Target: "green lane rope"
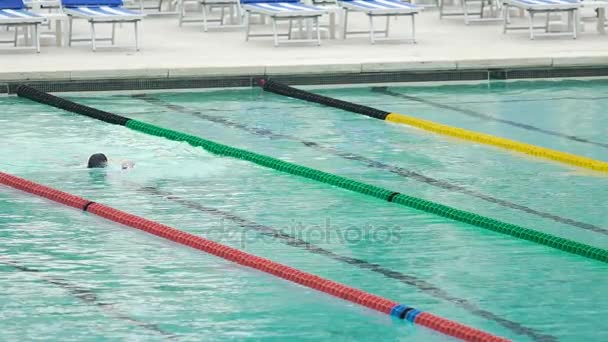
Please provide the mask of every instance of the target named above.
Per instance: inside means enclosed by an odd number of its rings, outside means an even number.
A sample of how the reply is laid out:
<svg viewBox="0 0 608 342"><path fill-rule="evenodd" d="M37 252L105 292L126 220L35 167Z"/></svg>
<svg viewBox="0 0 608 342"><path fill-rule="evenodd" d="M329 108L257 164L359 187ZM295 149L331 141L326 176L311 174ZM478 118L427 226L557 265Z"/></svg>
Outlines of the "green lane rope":
<svg viewBox="0 0 608 342"><path fill-rule="evenodd" d="M554 248L574 254L608 263L608 250L603 249L527 228L493 219L426 200L406 195L393 191L332 174L252 152L217 143L195 136L167 129L136 120L128 120L126 126L137 131L177 141L187 142L191 145L200 147L212 153L249 161L262 166L325 183L388 201L437 215L493 231Z"/></svg>

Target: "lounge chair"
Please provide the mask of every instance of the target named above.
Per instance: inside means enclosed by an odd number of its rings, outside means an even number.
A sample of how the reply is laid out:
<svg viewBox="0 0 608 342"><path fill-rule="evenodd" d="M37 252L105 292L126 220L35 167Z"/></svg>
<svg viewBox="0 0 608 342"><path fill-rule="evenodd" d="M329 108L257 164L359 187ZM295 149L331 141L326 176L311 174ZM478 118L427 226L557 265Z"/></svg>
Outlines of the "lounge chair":
<svg viewBox="0 0 608 342"><path fill-rule="evenodd" d="M296 0L240 0L246 13L246 42L251 37L263 37L274 36L274 47L282 43L292 42L296 43L303 42L321 44L319 18L328 12L326 10L318 7L305 5ZM251 19L250 21L251 14L258 14L270 17L273 29L273 34L251 34ZM312 36L312 30L307 31L308 37L299 39L292 39L293 20L300 20L303 19L312 19L314 23L316 33L314 39ZM289 21L288 34L278 34L277 29L277 22L282 20ZM279 40L279 36L287 36L289 40Z"/></svg>
<svg viewBox="0 0 608 342"><path fill-rule="evenodd" d="M321 31L327 30L329 39L336 39L338 29L338 25L336 25L336 17L339 18L339 25L341 25L343 10L339 5L337 0L312 0L311 3L313 6L321 8L327 11L328 17L328 22L320 24L321 28Z"/></svg>
<svg viewBox="0 0 608 342"><path fill-rule="evenodd" d="M92 50L96 51L96 41L111 41L112 45L115 41L115 25L118 23L133 23L135 31L135 42L136 50L139 50L139 30L138 25L145 15L140 12L136 12L122 7L122 0L62 0L63 11L70 17L69 26L69 37L68 44L70 47L72 42L81 41L91 41L92 45ZM73 19L82 19L87 20L90 24L91 38L82 38L74 39L72 35L72 26ZM97 38L95 31L95 24L112 24L112 33L111 38Z"/></svg>
<svg viewBox="0 0 608 342"><path fill-rule="evenodd" d="M341 0L339 3L344 10L343 39L346 39L348 34L354 34L369 33L371 45L377 40L407 40L415 42L415 21L414 16L420 12L421 7L414 4L402 2L395 0ZM398 16L411 16L411 36L404 38L388 38L389 32L390 18ZM369 19L369 31L347 31L348 21L348 12L360 12L366 14ZM375 31L373 21L373 17L386 17L386 26L384 31ZM384 33L384 37L380 38L376 37L376 33Z"/></svg>
<svg viewBox="0 0 608 342"><path fill-rule="evenodd" d="M598 33L602 34L606 34L606 9L608 9L608 1L604 0L582 0L582 8L589 8L594 10L596 19L597 19L596 25L596 29Z"/></svg>
<svg viewBox="0 0 608 342"><path fill-rule="evenodd" d="M529 30L529 36L532 41L535 37L535 29L543 29L544 33L536 33L536 35L551 36L571 36L576 40L577 34L578 11L582 5L579 0L503 0L503 7L504 19L503 34L510 30ZM564 12L568 14L568 30L561 32L549 32L550 13ZM529 25L525 26L510 26L509 7L514 7L528 12ZM545 25L539 26L534 26L534 15L539 13L546 14L546 18Z"/></svg>
<svg viewBox="0 0 608 342"><path fill-rule="evenodd" d="M462 12L444 12L445 1L440 1L438 5L440 19L449 16L464 16L464 21L465 25L469 25L472 22L478 22L501 21L503 20L500 14L501 10L500 5L501 5L499 0L460 0ZM478 12L471 12L472 8L468 5L474 2L480 2L480 7ZM490 16L485 16L486 5L489 11Z"/></svg>
<svg viewBox="0 0 608 342"><path fill-rule="evenodd" d="M40 50L40 33L39 26L46 21L46 18L38 14L29 11L25 9L25 6L22 0L0 0L0 26L14 27L15 31L14 39L10 41L0 41L3 43L13 43L15 47L17 47L19 27L23 27L27 28L32 27L34 31L32 39L33 47L39 54Z"/></svg>
<svg viewBox="0 0 608 342"><path fill-rule="evenodd" d="M242 18L242 12L240 0L198 0L194 1L188 0L181 0L182 2L179 15L179 24L181 27L183 23L199 22L203 22L203 29L206 33L210 27L215 28L230 28L243 27ZM188 18L191 16L186 16L186 8L185 3L189 2L195 2L199 5L202 12L202 18ZM211 8L220 9L220 14L219 18L209 19L209 13ZM229 10L230 16L230 20L236 19L236 23L226 24L225 13L226 8ZM210 26L208 22L215 22L219 24Z"/></svg>
<svg viewBox="0 0 608 342"><path fill-rule="evenodd" d="M177 9L178 1L176 0L171 1L163 0L123 0L124 2L123 6L128 9L138 10L142 13L152 16L153 15L171 15L178 14ZM164 4L168 4L167 6L163 6Z"/></svg>

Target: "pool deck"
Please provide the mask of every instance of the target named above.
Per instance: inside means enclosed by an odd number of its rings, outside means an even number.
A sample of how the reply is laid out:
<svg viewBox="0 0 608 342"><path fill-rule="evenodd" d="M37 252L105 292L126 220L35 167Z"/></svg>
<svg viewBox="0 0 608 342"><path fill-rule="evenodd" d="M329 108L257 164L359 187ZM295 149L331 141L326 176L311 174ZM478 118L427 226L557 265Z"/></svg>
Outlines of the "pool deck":
<svg viewBox="0 0 608 342"><path fill-rule="evenodd" d="M595 22L586 23L585 30L576 40L566 37L540 37L533 41L528 39L527 31L513 31L503 35L501 22L464 24L462 17L450 17L440 20L436 9L428 9L417 17L417 44L386 42L370 45L367 35L352 36L345 40L340 39L332 40L324 39L321 46L306 45L273 47L272 38L255 38L245 43L243 30L202 32L200 24L193 23L178 27L177 17L147 17L142 27L142 48L140 52L133 51L133 27L128 23L117 29L117 43L124 46L109 48L100 46L97 52L92 52L88 44L78 43L71 48L54 46L54 37L44 38L41 54L8 48L0 50L0 81L113 79L128 78L169 78L215 76L230 76L326 73L341 74L375 72L509 68L543 68L577 66L608 66L608 36L596 33ZM348 20L359 30L367 27L366 16L352 13ZM391 27L393 34L402 29L409 29L409 18L399 18ZM88 34L88 26L82 22L75 26L75 34ZM110 29L102 27L100 36Z"/></svg>

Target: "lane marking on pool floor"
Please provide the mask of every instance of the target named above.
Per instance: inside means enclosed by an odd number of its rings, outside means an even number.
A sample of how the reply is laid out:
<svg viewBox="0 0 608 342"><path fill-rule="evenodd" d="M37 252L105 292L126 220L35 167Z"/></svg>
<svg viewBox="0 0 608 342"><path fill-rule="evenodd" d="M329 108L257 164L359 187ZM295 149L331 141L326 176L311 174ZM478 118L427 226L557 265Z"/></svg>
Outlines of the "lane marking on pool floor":
<svg viewBox="0 0 608 342"><path fill-rule="evenodd" d="M603 143L594 141L584 138L559 132L537 127L532 125L510 120L499 118L466 108L448 104L441 103L419 97L396 92L389 89L390 88L385 86L383 87L372 87L372 91L382 94L430 105L438 108L445 109L463 114L468 116L490 121L498 122L519 128L562 138L577 142L589 144L605 148L608 148L608 143Z"/></svg>
<svg viewBox="0 0 608 342"><path fill-rule="evenodd" d="M244 229L252 229L264 236L269 236L289 246L301 249L311 253L323 256L339 262L354 266L363 270L380 274L390 279L396 280L406 285L414 287L420 291L434 297L448 302L472 314L495 322L519 335L525 335L538 342L550 342L558 341L557 337L537 331L535 329L524 326L520 323L507 319L487 310L479 308L476 304L466 299L453 296L446 291L433 284L412 275L407 274L361 259L339 254L284 232L278 229L249 220L233 213L206 206L152 186L138 188L138 190L179 204L187 208L205 213L235 223Z"/></svg>
<svg viewBox="0 0 608 342"><path fill-rule="evenodd" d="M447 102L447 104L497 104L512 103L533 102L560 101L565 100L588 101L592 101L603 100L608 99L608 96L595 96L573 97L566 96L562 97L545 97L523 98L511 98L504 100L494 100L472 101L467 101Z"/></svg>
<svg viewBox="0 0 608 342"><path fill-rule="evenodd" d="M272 261L211 240L206 239L151 220L122 211L111 207L6 173L0 171L0 183L6 186L48 199L57 203L84 211L85 206L86 212L129 227L137 229L179 244L211 254L224 259L289 281L333 296L391 316L403 320L426 327L440 333L467 341L493 341L500 342L509 340L454 321L449 320L379 296Z"/></svg>
<svg viewBox="0 0 608 342"><path fill-rule="evenodd" d="M594 159L587 157L534 145L492 135L443 124L398 113L389 112L374 108L336 99L295 88L269 80L261 79L258 84L266 91L281 95L316 103L364 115L370 117L395 123L402 124L438 134L478 143L497 147L563 163L600 172L608 173L608 162Z"/></svg>
<svg viewBox="0 0 608 342"><path fill-rule="evenodd" d="M93 108L43 92L25 85L21 85L17 89L18 95L41 103L102 121L123 126L139 132L180 142L186 142L193 146L197 146L217 155L230 157L254 163L261 166L335 186L348 190L394 203L433 214L488 230L584 257L608 263L608 250L505 222L419 198L406 195L380 187L347 178L249 151L222 144L196 136L168 129Z"/></svg>
<svg viewBox="0 0 608 342"><path fill-rule="evenodd" d="M226 127L237 129L256 135L271 139L283 139L295 141L313 149L331 154L345 159L358 161L363 163L368 167L388 171L394 174L446 190L465 194L504 207L516 210L564 224L606 235L608 235L608 229L591 224L534 209L527 206L501 199L469 189L463 186L427 176L416 171L388 164L353 153L339 150L331 146L324 145L313 141L305 140L295 136L274 132L269 129L254 127L222 117L205 114L199 111L175 104L144 94L139 94L131 96L154 105L161 106L174 111L188 114L204 120L222 125Z"/></svg>
<svg viewBox="0 0 608 342"><path fill-rule="evenodd" d="M152 323L148 323L132 317L126 314L117 311L114 304L101 302L94 292L80 285L72 283L65 279L51 276L40 270L25 266L19 263L5 255L0 255L0 263L10 266L14 269L36 275L38 279L50 284L60 287L76 298L81 301L98 307L109 316L113 318L123 320L142 328L146 329L170 339L175 339L177 336L162 329L156 324Z"/></svg>

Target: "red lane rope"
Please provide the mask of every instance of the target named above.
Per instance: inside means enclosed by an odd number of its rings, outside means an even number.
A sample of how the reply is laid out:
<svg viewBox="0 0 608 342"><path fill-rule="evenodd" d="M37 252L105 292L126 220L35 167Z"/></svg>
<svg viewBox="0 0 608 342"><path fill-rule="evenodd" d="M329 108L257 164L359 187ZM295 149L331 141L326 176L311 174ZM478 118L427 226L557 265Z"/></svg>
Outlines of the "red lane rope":
<svg viewBox="0 0 608 342"><path fill-rule="evenodd" d="M388 299L333 281L260 257L239 250L174 228L73 195L2 172L0 172L0 183L10 187L43 197L68 206L80 209L112 221L141 230L174 242L232 261L241 265L256 269L296 283L366 307L383 313L405 319L409 313L416 312L413 322L444 334L468 341L483 342L487 341L496 342L510 341L488 333L426 312L422 312Z"/></svg>

